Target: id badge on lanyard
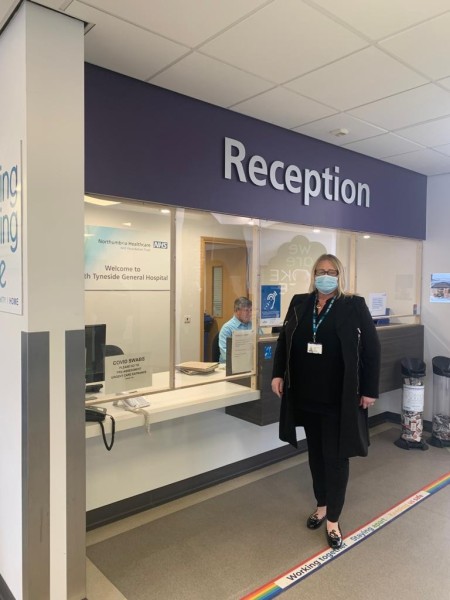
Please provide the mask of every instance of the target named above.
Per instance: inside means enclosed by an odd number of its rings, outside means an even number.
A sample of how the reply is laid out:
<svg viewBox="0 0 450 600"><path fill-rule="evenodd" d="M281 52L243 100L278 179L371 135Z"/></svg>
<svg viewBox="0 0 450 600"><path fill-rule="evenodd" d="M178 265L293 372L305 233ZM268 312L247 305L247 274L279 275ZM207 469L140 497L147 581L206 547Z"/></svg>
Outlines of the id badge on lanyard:
<svg viewBox="0 0 450 600"><path fill-rule="evenodd" d="M316 334L319 327L327 316L334 302L335 298L334 296L327 309L317 323L317 315L316 308L314 305L313 314L313 320L312 324L313 336L313 342L307 343L307 353L318 354L323 354L323 345L316 342Z"/></svg>
<svg viewBox="0 0 450 600"><path fill-rule="evenodd" d="M308 343L307 346L307 353L318 354L322 354L322 344L316 343Z"/></svg>

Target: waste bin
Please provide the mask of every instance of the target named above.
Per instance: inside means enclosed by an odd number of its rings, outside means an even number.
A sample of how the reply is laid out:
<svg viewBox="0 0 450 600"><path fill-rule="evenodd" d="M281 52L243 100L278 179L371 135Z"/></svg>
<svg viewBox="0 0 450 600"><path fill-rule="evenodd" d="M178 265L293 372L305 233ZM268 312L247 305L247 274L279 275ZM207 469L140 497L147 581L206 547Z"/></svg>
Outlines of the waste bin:
<svg viewBox="0 0 450 600"><path fill-rule="evenodd" d="M394 444L403 449L416 449L427 450L429 446L422 440L423 426L424 388L424 379L426 372L426 366L423 360L416 358L403 358L401 361L401 370L403 378L403 390L402 399L401 422L402 430L400 438Z"/></svg>
<svg viewBox="0 0 450 600"><path fill-rule="evenodd" d="M432 359L433 371L433 413L432 434L428 441L432 445L436 447L443 447L450 446L450 358L443 356L437 356Z"/></svg>

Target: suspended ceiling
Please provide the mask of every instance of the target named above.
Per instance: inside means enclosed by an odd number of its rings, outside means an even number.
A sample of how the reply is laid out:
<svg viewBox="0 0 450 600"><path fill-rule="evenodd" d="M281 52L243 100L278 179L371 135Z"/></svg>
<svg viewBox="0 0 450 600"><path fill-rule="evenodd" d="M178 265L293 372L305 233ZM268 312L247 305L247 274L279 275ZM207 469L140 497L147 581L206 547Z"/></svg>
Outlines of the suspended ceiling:
<svg viewBox="0 0 450 600"><path fill-rule="evenodd" d="M85 37L85 60L90 63L361 153L431 176L450 172L450 0L90 0L46 0L38 3L88 22ZM0 0L0 28L19 2L10 0Z"/></svg>

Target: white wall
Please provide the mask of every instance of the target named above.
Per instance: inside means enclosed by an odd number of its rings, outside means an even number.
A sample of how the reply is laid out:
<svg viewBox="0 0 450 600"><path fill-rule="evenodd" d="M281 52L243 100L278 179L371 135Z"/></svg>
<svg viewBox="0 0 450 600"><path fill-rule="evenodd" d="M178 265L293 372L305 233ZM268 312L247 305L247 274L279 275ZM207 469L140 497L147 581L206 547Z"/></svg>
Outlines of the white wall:
<svg viewBox="0 0 450 600"><path fill-rule="evenodd" d="M224 408L195 415L175 419L153 425L149 436L144 427L117 433L113 450L107 453L101 437L87 439L87 510L89 510L170 484L256 455L284 445L278 438L278 424L261 427L225 414Z"/></svg>
<svg viewBox="0 0 450 600"><path fill-rule="evenodd" d="M439 355L450 356L450 304L440 303L429 303L431 274L437 272L450 272L450 175L442 175L428 178L427 203L427 236L423 246L422 280L421 317L424 328L424 358L427 369L425 384L424 419L431 421L433 416L433 383L432 358ZM382 395L376 405L376 412L389 411L401 413L402 390L396 390ZM413 263L414 257L404 257L408 267Z"/></svg>
<svg viewBox="0 0 450 600"><path fill-rule="evenodd" d="M0 69L2 85L0 96L0 165L11 155L20 156L20 144L22 140L22 196L23 224L21 233L23 248L23 315L13 315L0 312L0 379L2 387L2 434L0 438L0 573L16 599L21 599L34 565L22 564L22 525L28 499L22 504L22 492L29 481L22 481L22 424L21 403L28 381L21 382L21 333L49 332L50 342L50 566L50 600L58 600L67 596L66 484L65 332L83 327L83 289L79 282L83 272L83 252L80 240L83 228L82 198L84 181L84 85L83 23L29 2L23 4L0 37ZM41 431L36 423L29 423L29 430ZM42 539L47 540L44 514ZM33 472L34 481L39 481L38 475ZM49 558L43 556L41 565Z"/></svg>
<svg viewBox="0 0 450 600"><path fill-rule="evenodd" d="M0 504L0 572L12 590L19 598L21 591L21 569L16 565L21 565L22 508L21 455L21 347L20 332L24 325L24 319L20 316L0 312L0 377L2 392L1 420L3 433L0 437L0 479L1 483ZM25 119L25 18L23 13L17 15L0 37L0 71L3 84L3 93L0 93L0 164L4 169L12 167L15 162L20 160L20 141L25 138L26 125Z"/></svg>

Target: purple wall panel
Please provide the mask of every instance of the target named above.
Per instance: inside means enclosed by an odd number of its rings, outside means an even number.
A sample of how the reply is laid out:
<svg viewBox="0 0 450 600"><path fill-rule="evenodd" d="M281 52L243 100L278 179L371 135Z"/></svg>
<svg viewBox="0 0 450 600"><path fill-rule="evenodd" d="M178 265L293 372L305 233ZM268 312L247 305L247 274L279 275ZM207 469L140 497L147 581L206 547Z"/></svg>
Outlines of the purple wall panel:
<svg viewBox="0 0 450 600"><path fill-rule="evenodd" d="M424 239L426 228L426 177L422 175L269 124L90 65L86 65L86 192L108 195L272 220ZM309 206L303 204L303 195L276 190L268 184L264 187L240 182L234 174L231 180L224 179L224 137L234 138L245 144L247 157L256 154L263 156L270 165L275 159L301 168L321 170L339 165L341 181L345 178L370 185L371 207L367 208L319 197L312 198Z"/></svg>

